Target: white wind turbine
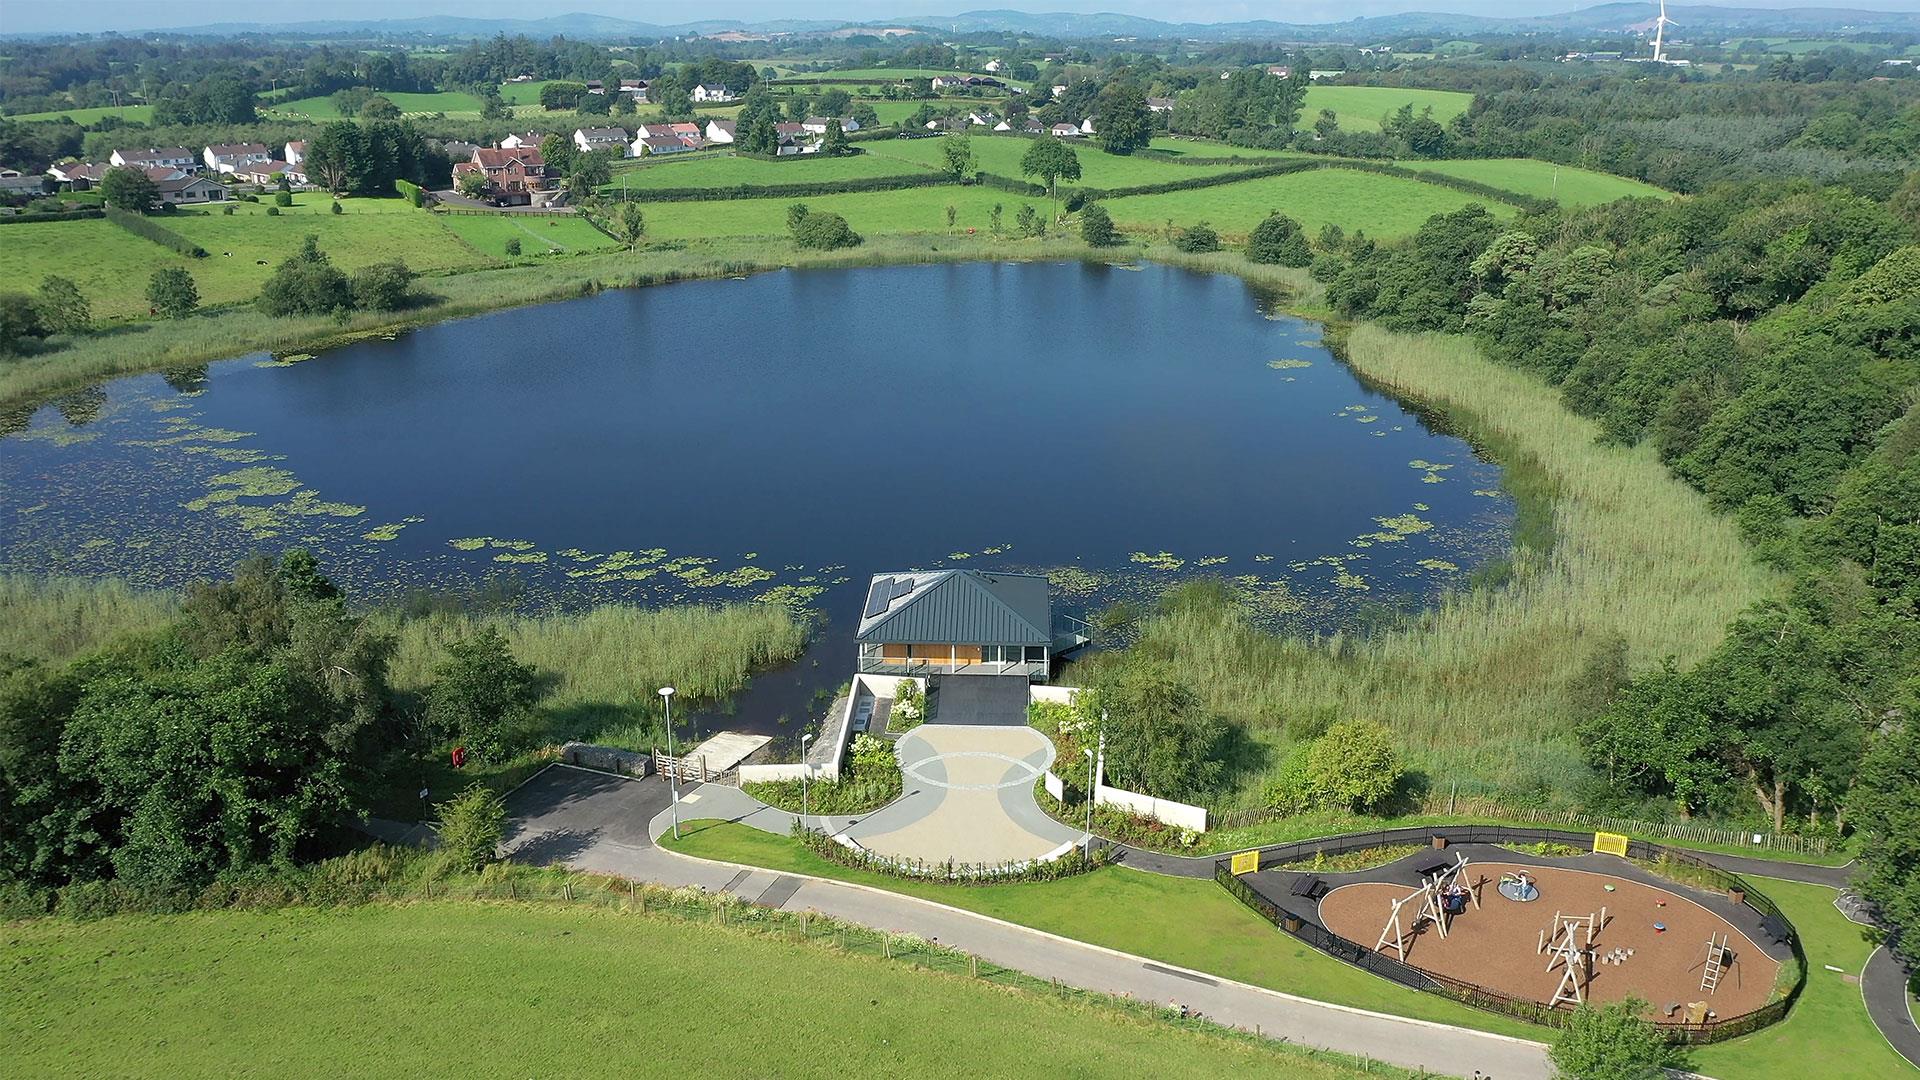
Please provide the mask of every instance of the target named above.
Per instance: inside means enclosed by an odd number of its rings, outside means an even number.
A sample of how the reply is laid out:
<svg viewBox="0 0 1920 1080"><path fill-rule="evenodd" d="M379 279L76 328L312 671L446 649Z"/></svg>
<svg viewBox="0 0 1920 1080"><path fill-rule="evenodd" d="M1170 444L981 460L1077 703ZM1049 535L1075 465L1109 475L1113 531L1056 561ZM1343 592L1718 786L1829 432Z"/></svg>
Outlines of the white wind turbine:
<svg viewBox="0 0 1920 1080"><path fill-rule="evenodd" d="M1652 59L1657 63L1662 63L1666 62L1663 43L1665 25L1679 25L1667 17L1665 4L1665 0L1660 0L1660 12L1656 20L1656 37Z"/></svg>

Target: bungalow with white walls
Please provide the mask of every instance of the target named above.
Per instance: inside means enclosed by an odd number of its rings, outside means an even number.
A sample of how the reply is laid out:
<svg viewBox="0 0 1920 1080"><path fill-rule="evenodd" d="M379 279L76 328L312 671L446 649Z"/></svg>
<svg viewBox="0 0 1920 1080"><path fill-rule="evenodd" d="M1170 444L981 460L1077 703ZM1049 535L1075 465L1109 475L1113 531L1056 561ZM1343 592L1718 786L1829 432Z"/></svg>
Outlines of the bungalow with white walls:
<svg viewBox="0 0 1920 1080"><path fill-rule="evenodd" d="M715 118L708 121L704 130L705 141L711 145L722 145L735 143L737 136L737 121L730 119Z"/></svg>
<svg viewBox="0 0 1920 1080"><path fill-rule="evenodd" d="M631 137L624 128L616 127L597 128L578 128L573 134L573 141L577 149L583 153L604 150L614 150L623 157L627 155Z"/></svg>
<svg viewBox="0 0 1920 1080"><path fill-rule="evenodd" d="M174 168L189 173L197 171L200 166L200 157L184 147L152 148L145 150L114 150L108 159L112 166L131 166L143 168L162 166Z"/></svg>
<svg viewBox="0 0 1920 1080"><path fill-rule="evenodd" d="M300 165L306 160L307 143L303 140L294 140L286 143L284 149L284 160L290 165ZM460 160L457 156L454 160Z"/></svg>
<svg viewBox="0 0 1920 1080"><path fill-rule="evenodd" d="M698 84L692 91L690 95L692 101L696 103L724 103L736 100L737 96L730 91L724 84Z"/></svg>
<svg viewBox="0 0 1920 1080"><path fill-rule="evenodd" d="M203 159L207 168L223 174L231 174L243 167L261 164L273 159L267 146L261 143L210 144L203 149Z"/></svg>
<svg viewBox="0 0 1920 1080"><path fill-rule="evenodd" d="M1048 133L1056 137L1067 138L1078 138L1083 134L1079 126L1070 123L1060 122L1052 125L1047 129Z"/></svg>

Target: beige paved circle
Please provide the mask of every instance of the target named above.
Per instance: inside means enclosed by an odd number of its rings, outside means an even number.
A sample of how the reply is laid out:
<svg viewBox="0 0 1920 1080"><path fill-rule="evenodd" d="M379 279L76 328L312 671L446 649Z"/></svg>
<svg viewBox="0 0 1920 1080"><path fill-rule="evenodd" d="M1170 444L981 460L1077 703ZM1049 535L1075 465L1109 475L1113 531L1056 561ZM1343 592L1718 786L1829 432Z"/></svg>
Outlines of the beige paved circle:
<svg viewBox="0 0 1920 1080"><path fill-rule="evenodd" d="M921 861L999 864L1047 857L1074 843L1082 834L1047 817L1034 800L1032 789L1054 757L1052 744L1040 733L1022 726L925 725L904 735L896 747L902 766L904 791L900 799L867 816L846 832L862 846L879 854Z"/></svg>

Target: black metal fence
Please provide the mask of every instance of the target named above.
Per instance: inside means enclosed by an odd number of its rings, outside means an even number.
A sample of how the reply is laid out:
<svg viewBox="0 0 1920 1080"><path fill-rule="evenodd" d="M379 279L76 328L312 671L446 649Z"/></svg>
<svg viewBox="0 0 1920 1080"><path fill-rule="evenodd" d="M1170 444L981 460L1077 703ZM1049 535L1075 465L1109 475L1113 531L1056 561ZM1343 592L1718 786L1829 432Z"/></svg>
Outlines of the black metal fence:
<svg viewBox="0 0 1920 1080"><path fill-rule="evenodd" d="M1215 862L1215 881L1282 931L1335 958L1411 989L1436 993L1474 1007L1553 1027L1564 1026L1572 1012L1422 969L1339 936L1312 920L1283 908L1231 872L1231 855ZM1758 914L1767 930L1791 944L1797 969L1795 981L1784 996L1750 1012L1696 1024L1656 1020L1653 1025L1674 1043L1705 1044L1745 1035L1783 1019L1806 984L1806 960L1790 924L1775 904L1743 879L1688 852L1640 840L1628 840L1627 858L1669 864L1692 885L1742 897L1740 902ZM1259 848L1261 866L1278 866L1372 848L1429 844L1436 836L1452 844L1559 844L1588 849L1594 840L1591 833L1503 826L1436 826L1355 833Z"/></svg>

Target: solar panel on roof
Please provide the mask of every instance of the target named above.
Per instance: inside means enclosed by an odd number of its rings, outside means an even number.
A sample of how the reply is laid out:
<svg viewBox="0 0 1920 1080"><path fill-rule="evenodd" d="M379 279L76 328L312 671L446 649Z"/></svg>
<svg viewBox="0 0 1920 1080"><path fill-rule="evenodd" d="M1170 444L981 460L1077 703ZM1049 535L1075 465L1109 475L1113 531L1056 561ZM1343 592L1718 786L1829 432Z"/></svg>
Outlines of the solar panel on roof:
<svg viewBox="0 0 1920 1080"><path fill-rule="evenodd" d="M898 599L907 595L913 591L915 587L914 579L909 578L894 579L890 599Z"/></svg>
<svg viewBox="0 0 1920 1080"><path fill-rule="evenodd" d="M879 578L873 582L862 618L871 618L885 612L894 597L893 588L895 581L891 578Z"/></svg>

